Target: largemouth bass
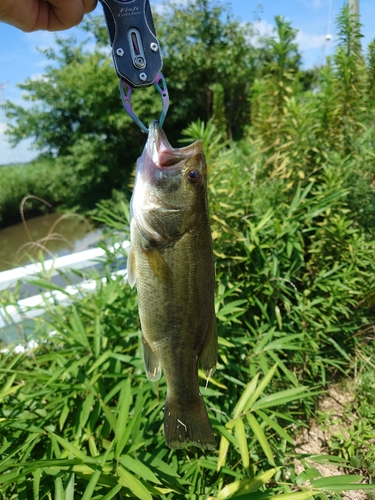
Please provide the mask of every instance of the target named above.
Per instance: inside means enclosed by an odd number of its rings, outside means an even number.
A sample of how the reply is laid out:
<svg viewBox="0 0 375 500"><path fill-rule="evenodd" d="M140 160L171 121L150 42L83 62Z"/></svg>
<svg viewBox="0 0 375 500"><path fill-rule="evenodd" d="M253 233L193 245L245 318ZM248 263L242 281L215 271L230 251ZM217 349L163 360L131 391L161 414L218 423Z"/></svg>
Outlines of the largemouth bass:
<svg viewBox="0 0 375 500"><path fill-rule="evenodd" d="M155 381L160 378L163 370L167 383L167 395L164 412L164 433L167 444L170 448L182 448L187 442L205 449L215 448L215 439L204 402L199 390L198 375L198 360L208 377L214 372L217 360L217 335L214 305L214 268L206 189L206 166L201 140L184 148L173 149L156 121L151 126L145 148L137 163L135 184L131 202L131 245L128 257L128 278L131 286L137 286L142 333L143 357L148 380Z"/></svg>

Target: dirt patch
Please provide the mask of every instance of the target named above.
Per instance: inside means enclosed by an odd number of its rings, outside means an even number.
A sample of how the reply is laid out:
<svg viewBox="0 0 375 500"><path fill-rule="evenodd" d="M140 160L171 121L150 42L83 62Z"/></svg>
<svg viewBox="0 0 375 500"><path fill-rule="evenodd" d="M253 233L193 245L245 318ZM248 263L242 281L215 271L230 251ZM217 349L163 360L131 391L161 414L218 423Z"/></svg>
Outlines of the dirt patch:
<svg viewBox="0 0 375 500"><path fill-rule="evenodd" d="M348 435L347 428L350 424L345 416L345 408L354 400L354 396L350 390L350 386L341 389L338 385L332 385L328 390L328 392L321 401L318 410L329 416L329 423L319 424L311 420L309 428L304 428L301 434L295 438L296 446L296 452L301 454L322 455L330 453L328 443L334 434L338 432ZM345 471L334 465L317 463L308 461L312 467L316 468L322 476L327 477L337 475L345 475ZM367 500L368 496L364 490L343 492L343 500ZM301 473L304 469L300 460L295 459L295 470L297 474Z"/></svg>

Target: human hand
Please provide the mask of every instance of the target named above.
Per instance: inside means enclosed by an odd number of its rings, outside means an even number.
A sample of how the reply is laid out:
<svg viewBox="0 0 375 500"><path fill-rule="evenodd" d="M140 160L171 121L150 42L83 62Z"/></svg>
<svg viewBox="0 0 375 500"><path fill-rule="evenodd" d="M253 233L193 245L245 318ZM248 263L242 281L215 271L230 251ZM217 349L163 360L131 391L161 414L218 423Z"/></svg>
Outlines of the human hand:
<svg viewBox="0 0 375 500"><path fill-rule="evenodd" d="M97 0L0 0L0 20L16 27L26 32L30 32L39 30L58 31L70 28L80 23L84 15L95 9Z"/></svg>

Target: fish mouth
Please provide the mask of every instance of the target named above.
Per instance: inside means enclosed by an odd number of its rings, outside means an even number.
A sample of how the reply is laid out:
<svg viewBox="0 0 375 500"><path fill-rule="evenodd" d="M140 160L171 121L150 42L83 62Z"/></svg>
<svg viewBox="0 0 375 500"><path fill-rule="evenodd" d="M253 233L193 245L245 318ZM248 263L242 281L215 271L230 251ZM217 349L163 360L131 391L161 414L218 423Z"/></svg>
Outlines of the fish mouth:
<svg viewBox="0 0 375 500"><path fill-rule="evenodd" d="M201 139L188 146L180 148L173 148L169 142L163 130L159 126L159 122L156 120L150 124L148 137L146 145L146 149L156 167L162 169L174 167L178 169L182 169L187 160L192 156L198 153L203 153L202 143Z"/></svg>

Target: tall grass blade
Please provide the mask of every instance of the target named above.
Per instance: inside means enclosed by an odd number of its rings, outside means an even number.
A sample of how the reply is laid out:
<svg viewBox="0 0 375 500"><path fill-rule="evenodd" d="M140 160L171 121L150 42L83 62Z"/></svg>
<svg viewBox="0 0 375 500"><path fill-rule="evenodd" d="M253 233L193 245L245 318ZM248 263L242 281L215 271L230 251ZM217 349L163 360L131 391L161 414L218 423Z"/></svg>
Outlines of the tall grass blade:
<svg viewBox="0 0 375 500"><path fill-rule="evenodd" d="M96 460L88 456L78 448L65 439L58 435L51 433L60 444L61 446L78 458L84 462L89 463L96 464L97 462Z"/></svg>
<svg viewBox="0 0 375 500"><path fill-rule="evenodd" d="M218 473L222 467L224 467L230 443L228 439L224 436L222 435L220 440L219 451L217 469Z"/></svg>
<svg viewBox="0 0 375 500"><path fill-rule="evenodd" d="M141 500L152 500L152 496L142 482L135 477L131 474L125 469L120 466L116 469L119 477L119 482L124 486L130 489L130 490L135 496Z"/></svg>
<svg viewBox="0 0 375 500"><path fill-rule="evenodd" d="M57 477L54 481L55 485L55 493L54 500L65 500L64 487L63 489L62 479L61 477Z"/></svg>
<svg viewBox="0 0 375 500"><path fill-rule="evenodd" d="M249 404L250 400L250 406L258 381L259 377L259 373L247 384L246 389L242 392L241 396L236 405L233 412L233 419L237 419L243 411L245 407Z"/></svg>
<svg viewBox="0 0 375 500"><path fill-rule="evenodd" d="M122 485L117 485L107 494L101 499L104 500L111 500L121 491L122 487Z"/></svg>
<svg viewBox="0 0 375 500"><path fill-rule="evenodd" d="M256 438L259 442L263 450L271 465L275 466L272 450L262 429L255 417L249 412L246 416L250 426Z"/></svg>
<svg viewBox="0 0 375 500"><path fill-rule="evenodd" d="M125 456L120 457L119 462L127 469L135 473L146 480L153 482L157 484L162 484L152 471L145 464L138 460L136 460L128 455L123 455Z"/></svg>
<svg viewBox="0 0 375 500"><path fill-rule="evenodd" d="M319 391L310 391L307 387L301 386L295 388L279 392L262 398L255 402L252 406L253 410L260 409L264 409L269 408L273 406L283 405L290 402L299 400L310 397L314 395L319 394Z"/></svg>
<svg viewBox="0 0 375 500"><path fill-rule="evenodd" d="M74 496L75 486L75 475L72 471L71 473L69 473L66 483L65 494L65 500L74 500L75 494Z"/></svg>
<svg viewBox="0 0 375 500"><path fill-rule="evenodd" d="M274 420L267 415L267 414L260 410L257 410L256 412L262 420L270 426L281 438L286 440L287 441L293 446L294 446L294 442L291 436Z"/></svg>
<svg viewBox="0 0 375 500"><path fill-rule="evenodd" d="M251 396L249 398L244 407L244 411L246 411L250 409L254 406L254 402L256 402L272 379L276 371L278 365L276 363L261 380Z"/></svg>
<svg viewBox="0 0 375 500"><path fill-rule="evenodd" d="M97 484L101 474L101 469L97 469L92 475L88 484L85 490L81 500L90 500L92 497Z"/></svg>
<svg viewBox="0 0 375 500"><path fill-rule="evenodd" d="M131 381L130 377L128 377L120 393L119 402L119 412L118 414L115 435L116 436L115 453L116 459L120 456L126 444L128 436L126 433L126 429L129 416L129 411L132 399L131 386Z"/></svg>
<svg viewBox="0 0 375 500"><path fill-rule="evenodd" d="M236 436L238 443L242 460L243 466L247 471L250 465L249 453L246 436L244 424L242 418L237 418L235 421L235 428Z"/></svg>
<svg viewBox="0 0 375 500"><path fill-rule="evenodd" d="M279 498L282 500L307 500L307 499L312 497L315 495L320 495L320 492L317 490L313 491L307 491L292 493L283 494L275 496L270 497L268 500L278 500Z"/></svg>
<svg viewBox="0 0 375 500"><path fill-rule="evenodd" d="M40 496L39 497L40 491L40 481L42 473L41 469L37 468L39 469L34 470L33 473L33 500L39 500Z"/></svg>
<svg viewBox="0 0 375 500"><path fill-rule="evenodd" d="M249 479L245 479L233 482L227 485L222 489L219 492L217 496L217 500L225 500L233 496L233 497L246 494L253 493L257 491L273 477L280 468L275 468L267 471L253 478Z"/></svg>

